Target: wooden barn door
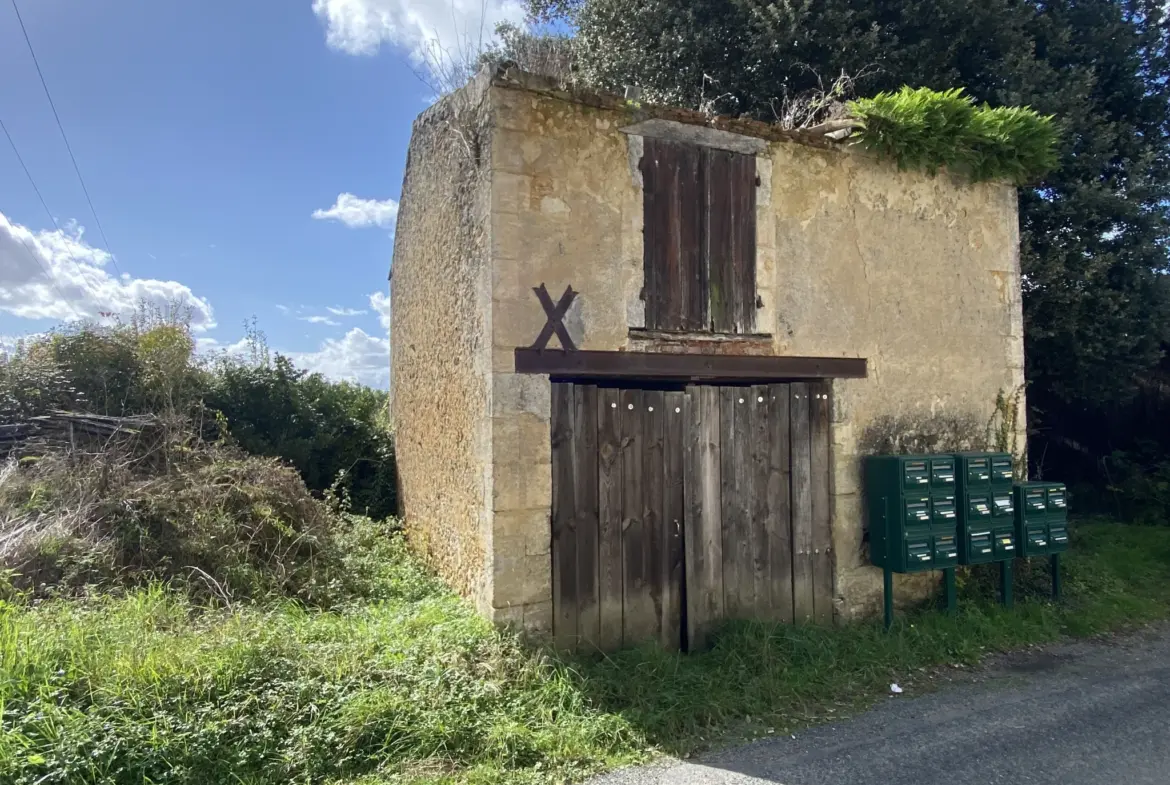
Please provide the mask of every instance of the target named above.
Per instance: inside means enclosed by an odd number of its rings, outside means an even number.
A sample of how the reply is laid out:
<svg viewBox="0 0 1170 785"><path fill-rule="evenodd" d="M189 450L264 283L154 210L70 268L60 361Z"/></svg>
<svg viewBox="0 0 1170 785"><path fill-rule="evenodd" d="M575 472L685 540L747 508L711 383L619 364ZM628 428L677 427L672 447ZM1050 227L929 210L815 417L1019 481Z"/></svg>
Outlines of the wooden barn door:
<svg viewBox="0 0 1170 785"><path fill-rule="evenodd" d="M832 621L833 574L829 480L829 385L794 383L739 387L694 386L688 390L691 402L686 461L685 573L687 638L692 649L701 647L712 628L727 618L828 623Z"/></svg>
<svg viewBox="0 0 1170 785"><path fill-rule="evenodd" d="M553 485L552 532L554 634L558 644L567 647L596 647L606 651L652 639L671 649L681 646L683 559L683 439L687 400L685 393L656 390L601 388L592 385L553 383L552 456Z"/></svg>
<svg viewBox="0 0 1170 785"><path fill-rule="evenodd" d="M552 398L552 548L554 634L559 646L611 649L653 639L668 647L701 647L714 625L728 618L831 622L833 585L830 532L828 384L778 384L749 387L696 386L680 391L612 388L554 382Z"/></svg>

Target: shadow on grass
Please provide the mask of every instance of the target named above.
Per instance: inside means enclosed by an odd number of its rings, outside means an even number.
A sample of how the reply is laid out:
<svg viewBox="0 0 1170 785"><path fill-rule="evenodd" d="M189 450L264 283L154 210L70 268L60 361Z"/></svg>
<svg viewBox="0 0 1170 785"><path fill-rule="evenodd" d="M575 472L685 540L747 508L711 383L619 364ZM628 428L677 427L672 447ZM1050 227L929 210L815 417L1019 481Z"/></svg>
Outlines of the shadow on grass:
<svg viewBox="0 0 1170 785"><path fill-rule="evenodd" d="M1088 522L1074 528L1074 546L1064 561L1064 602L1051 604L1048 559L1016 561L1015 608L1008 610L997 605L998 565L966 570L960 579L959 612L953 616L924 607L899 616L889 634L875 621L835 628L749 623L728 623L707 651L689 654L664 651L652 645L612 653L558 658L572 672L584 695L600 710L623 717L652 748L680 757L754 738L790 733L802 727L835 721L869 707L888 693L894 681L906 688L930 689L940 665L973 666L989 654L1055 641L1063 637L1095 635L1170 617L1170 528L1143 528Z"/></svg>

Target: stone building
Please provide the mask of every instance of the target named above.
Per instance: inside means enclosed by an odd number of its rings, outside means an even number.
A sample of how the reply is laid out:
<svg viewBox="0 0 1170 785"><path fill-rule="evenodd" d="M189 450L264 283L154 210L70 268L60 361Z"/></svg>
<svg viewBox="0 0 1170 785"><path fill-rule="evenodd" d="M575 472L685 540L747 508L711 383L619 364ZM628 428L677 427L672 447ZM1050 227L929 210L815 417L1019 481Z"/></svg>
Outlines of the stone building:
<svg viewBox="0 0 1170 785"><path fill-rule="evenodd" d="M881 573L867 564L859 458L891 428L958 429L957 439L978 442L1001 394L1023 389L1023 350L1016 193L1012 186L908 171L821 136L558 87L544 78L509 70L488 71L425 111L414 123L397 226L391 284L392 403L403 509L410 535L443 577L493 619L554 632L558 640L611 647L650 635L692 646L714 620L731 615L842 621L871 613L880 605ZM918 598L930 589L929 577L900 577L899 598Z"/></svg>

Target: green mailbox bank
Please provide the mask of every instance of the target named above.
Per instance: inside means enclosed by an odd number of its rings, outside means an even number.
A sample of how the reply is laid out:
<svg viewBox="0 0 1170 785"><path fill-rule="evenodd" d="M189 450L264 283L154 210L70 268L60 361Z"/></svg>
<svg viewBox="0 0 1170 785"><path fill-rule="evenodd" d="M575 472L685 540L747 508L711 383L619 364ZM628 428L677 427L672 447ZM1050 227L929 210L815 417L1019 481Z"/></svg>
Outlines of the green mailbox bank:
<svg viewBox="0 0 1170 785"><path fill-rule="evenodd" d="M959 555L955 460L951 455L885 455L867 457L865 464L865 484L871 560L874 565L883 568L885 628L891 627L893 615L893 574L944 570L947 608L953 610L955 605L955 569Z"/></svg>
<svg viewBox="0 0 1170 785"><path fill-rule="evenodd" d="M1013 464L1011 456L1005 453L977 452L953 454L956 470L956 497L958 501L959 547L959 563L966 565L1012 560L1019 554L1013 487Z"/></svg>
<svg viewBox="0 0 1170 785"><path fill-rule="evenodd" d="M1021 546L1021 557L1031 557L1060 554L1068 549L1067 493L1064 485L1060 483L1038 482L1024 482L1016 485L1014 489L1016 510L1015 521L1016 534Z"/></svg>
<svg viewBox="0 0 1170 785"><path fill-rule="evenodd" d="M886 455L867 457L865 480L872 564L896 573L909 573L952 568L958 563L957 518L954 459L950 456L901 456Z"/></svg>

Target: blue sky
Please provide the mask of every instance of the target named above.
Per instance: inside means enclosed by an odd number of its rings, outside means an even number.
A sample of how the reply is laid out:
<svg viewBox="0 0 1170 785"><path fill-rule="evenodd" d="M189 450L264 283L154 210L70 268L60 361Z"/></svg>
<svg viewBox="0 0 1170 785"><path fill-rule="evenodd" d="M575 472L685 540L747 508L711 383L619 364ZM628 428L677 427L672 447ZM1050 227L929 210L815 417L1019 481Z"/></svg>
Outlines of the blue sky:
<svg viewBox="0 0 1170 785"><path fill-rule="evenodd" d="M428 64L478 45L481 30L523 15L513 0L127 0L16 0L110 247L97 230L9 0L0 1L0 114L52 215L45 212L8 142L0 133L0 335L7 339L48 329L63 319L129 313L142 298L158 303L180 300L191 308L199 344L207 351L229 346L243 337L242 321L255 315L272 348L328 375L385 387L388 381L387 276L392 254L393 228L411 122L433 97Z"/></svg>

